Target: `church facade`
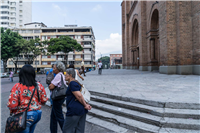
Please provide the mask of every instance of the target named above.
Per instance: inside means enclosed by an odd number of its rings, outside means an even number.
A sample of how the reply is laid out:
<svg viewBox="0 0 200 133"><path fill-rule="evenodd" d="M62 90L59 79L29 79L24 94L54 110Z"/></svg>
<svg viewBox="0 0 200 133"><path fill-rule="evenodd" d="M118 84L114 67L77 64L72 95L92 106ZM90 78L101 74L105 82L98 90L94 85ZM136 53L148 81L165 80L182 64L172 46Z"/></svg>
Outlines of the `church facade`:
<svg viewBox="0 0 200 133"><path fill-rule="evenodd" d="M122 63L124 69L138 69L142 71L152 71L156 70L164 74L193 74L200 75L200 1L124 1L121 3L122 13L122 56L123 58Z"/></svg>

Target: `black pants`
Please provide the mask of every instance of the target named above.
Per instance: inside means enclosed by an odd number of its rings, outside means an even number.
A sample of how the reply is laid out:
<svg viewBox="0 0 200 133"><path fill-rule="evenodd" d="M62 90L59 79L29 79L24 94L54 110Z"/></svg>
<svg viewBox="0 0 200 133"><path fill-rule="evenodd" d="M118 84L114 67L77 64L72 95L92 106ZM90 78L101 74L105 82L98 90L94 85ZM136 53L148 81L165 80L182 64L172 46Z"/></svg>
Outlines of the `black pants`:
<svg viewBox="0 0 200 133"><path fill-rule="evenodd" d="M53 100L53 104L51 114L50 127L51 133L57 133L57 123L59 123L61 129L63 128L64 120L64 118L62 110L62 105L65 100L66 99L62 99L60 100Z"/></svg>

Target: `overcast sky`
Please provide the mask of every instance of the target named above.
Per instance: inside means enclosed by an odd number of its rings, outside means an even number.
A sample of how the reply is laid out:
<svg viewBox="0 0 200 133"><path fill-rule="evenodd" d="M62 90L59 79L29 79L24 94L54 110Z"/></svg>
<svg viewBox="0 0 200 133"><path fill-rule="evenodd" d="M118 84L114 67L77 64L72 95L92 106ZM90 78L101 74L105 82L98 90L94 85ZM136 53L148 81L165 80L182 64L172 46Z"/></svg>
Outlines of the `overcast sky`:
<svg viewBox="0 0 200 133"><path fill-rule="evenodd" d="M121 1L109 2L54 2L37 2L33 1L32 4L32 21L35 22L42 22L48 26L49 27L62 27L65 25L76 24L79 26L92 26L96 40L96 59L100 57L100 53L104 56L111 54L121 54L122 52L121 29Z"/></svg>

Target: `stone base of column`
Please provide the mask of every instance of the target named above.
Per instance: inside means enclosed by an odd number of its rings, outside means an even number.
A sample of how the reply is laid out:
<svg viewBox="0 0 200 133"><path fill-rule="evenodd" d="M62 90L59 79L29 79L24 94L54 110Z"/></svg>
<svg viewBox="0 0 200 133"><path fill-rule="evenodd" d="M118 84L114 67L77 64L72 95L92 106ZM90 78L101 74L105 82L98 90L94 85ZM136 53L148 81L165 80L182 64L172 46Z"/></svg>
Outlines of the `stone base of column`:
<svg viewBox="0 0 200 133"><path fill-rule="evenodd" d="M193 65L193 74L198 75L200 75L200 65Z"/></svg>
<svg viewBox="0 0 200 133"><path fill-rule="evenodd" d="M159 66L148 66L148 71L159 70Z"/></svg>
<svg viewBox="0 0 200 133"><path fill-rule="evenodd" d="M139 70L142 71L148 71L148 66L139 66Z"/></svg>
<svg viewBox="0 0 200 133"><path fill-rule="evenodd" d="M181 65L177 66L160 66L159 68L159 72L162 74L174 74L187 75L191 74L200 75L200 65Z"/></svg>
<svg viewBox="0 0 200 133"><path fill-rule="evenodd" d="M127 66L126 70L127 69L130 69L131 66Z"/></svg>

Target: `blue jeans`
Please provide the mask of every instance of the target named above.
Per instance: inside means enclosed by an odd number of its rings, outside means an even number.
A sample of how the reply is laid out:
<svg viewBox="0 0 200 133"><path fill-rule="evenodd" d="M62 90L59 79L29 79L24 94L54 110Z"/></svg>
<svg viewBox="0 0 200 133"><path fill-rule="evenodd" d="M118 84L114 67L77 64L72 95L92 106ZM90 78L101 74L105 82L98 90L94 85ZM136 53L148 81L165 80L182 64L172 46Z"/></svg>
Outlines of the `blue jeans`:
<svg viewBox="0 0 200 133"><path fill-rule="evenodd" d="M53 104L53 102L51 96L51 90L50 93L50 102L52 106ZM49 84L48 85L49 87Z"/></svg>
<svg viewBox="0 0 200 133"><path fill-rule="evenodd" d="M62 110L62 105L65 100L65 97L64 99L58 100L53 100L53 104L51 113L50 128L51 133L57 133L57 123L59 123L61 129L63 128L64 120L64 118Z"/></svg>
<svg viewBox="0 0 200 133"><path fill-rule="evenodd" d="M41 110L37 110L35 111L31 111L27 112L27 118L26 129L20 132L17 133L34 133L35 128L37 124L41 118L42 111Z"/></svg>
<svg viewBox="0 0 200 133"><path fill-rule="evenodd" d="M13 82L13 77L10 77L10 82Z"/></svg>

